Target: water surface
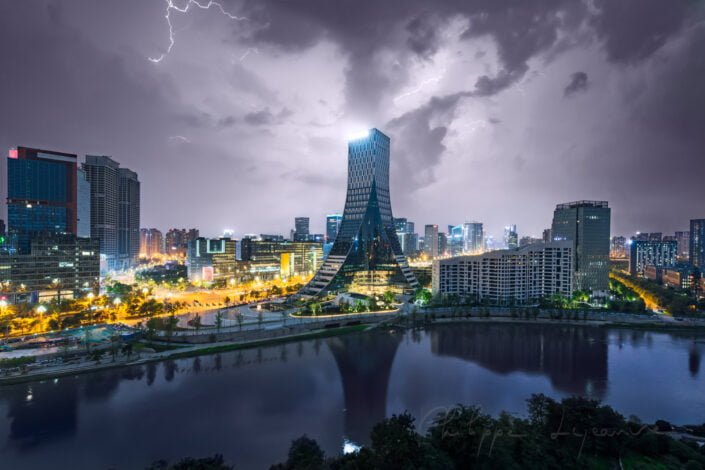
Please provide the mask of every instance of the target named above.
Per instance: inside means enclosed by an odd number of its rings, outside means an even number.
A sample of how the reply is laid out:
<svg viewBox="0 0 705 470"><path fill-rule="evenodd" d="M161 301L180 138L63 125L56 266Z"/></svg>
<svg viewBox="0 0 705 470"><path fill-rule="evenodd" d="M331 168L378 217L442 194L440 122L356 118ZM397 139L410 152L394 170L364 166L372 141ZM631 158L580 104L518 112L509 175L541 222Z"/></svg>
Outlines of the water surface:
<svg viewBox="0 0 705 470"><path fill-rule="evenodd" d="M318 441L327 453L339 453L345 439L365 444L371 426L386 416L407 410L416 416L421 426L438 410L458 403L478 405L492 415L504 410L523 416L526 398L536 392L559 398L576 394L602 399L626 416L635 415L646 421L665 419L679 424L705 422L705 373L699 368L705 350L705 336L682 335L581 326L486 324L434 326L426 331L378 331L118 369L35 383L0 387L0 460L3 468L43 468L59 466L76 469L117 468L142 468L156 460L221 453L239 468L264 468L284 459L291 440L305 433Z"/></svg>

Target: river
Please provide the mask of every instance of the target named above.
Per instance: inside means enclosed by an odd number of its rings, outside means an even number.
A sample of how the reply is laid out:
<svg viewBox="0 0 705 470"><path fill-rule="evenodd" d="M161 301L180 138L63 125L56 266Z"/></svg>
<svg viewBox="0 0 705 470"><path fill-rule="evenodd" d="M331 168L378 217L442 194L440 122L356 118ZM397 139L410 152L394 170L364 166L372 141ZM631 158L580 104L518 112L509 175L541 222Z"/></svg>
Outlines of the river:
<svg viewBox="0 0 705 470"><path fill-rule="evenodd" d="M0 387L0 460L2 468L141 469L156 460L221 453L238 468L265 468L284 459L291 440L304 434L316 439L328 454L340 453L346 440L364 445L371 426L386 416L409 410L423 429L436 411L459 403L477 405L492 415L504 410L524 416L526 399L533 393L542 393L558 398L578 394L603 400L626 416L635 415L647 423L661 418L680 424L705 423L705 371L701 370L701 359L705 352L705 336L585 326L474 323L457 325L438 325L419 331L375 331L104 371L40 382Z"/></svg>

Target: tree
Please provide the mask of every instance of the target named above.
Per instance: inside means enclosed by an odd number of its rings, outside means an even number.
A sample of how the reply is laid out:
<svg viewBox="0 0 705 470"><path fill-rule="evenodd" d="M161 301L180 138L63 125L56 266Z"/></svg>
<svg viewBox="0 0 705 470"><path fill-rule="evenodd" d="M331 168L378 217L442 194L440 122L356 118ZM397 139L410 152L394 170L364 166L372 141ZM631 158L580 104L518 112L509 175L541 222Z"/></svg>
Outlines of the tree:
<svg viewBox="0 0 705 470"><path fill-rule="evenodd" d="M386 305L387 307L391 307L395 300L395 296L393 292L390 290L386 290L388 291L385 291L382 297L383 301Z"/></svg>
<svg viewBox="0 0 705 470"><path fill-rule="evenodd" d="M173 313L165 320L165 328L167 335L167 341L171 341L173 334L173 333L175 329L178 324L178 320Z"/></svg>
<svg viewBox="0 0 705 470"><path fill-rule="evenodd" d="M196 314L193 319L189 321L189 324L196 329L197 335L202 325L202 320L200 314Z"/></svg>
<svg viewBox="0 0 705 470"><path fill-rule="evenodd" d="M222 326L225 315L223 311L219 309L215 316L216 330L219 333Z"/></svg>
<svg viewBox="0 0 705 470"><path fill-rule="evenodd" d="M324 453L315 440L308 438L305 434L303 436L293 441L289 451L287 461L272 468L278 468L295 470L316 470L324 468Z"/></svg>
<svg viewBox="0 0 705 470"><path fill-rule="evenodd" d="M227 295L224 299L224 303L226 307L227 306L231 303L231 298L228 296Z"/></svg>

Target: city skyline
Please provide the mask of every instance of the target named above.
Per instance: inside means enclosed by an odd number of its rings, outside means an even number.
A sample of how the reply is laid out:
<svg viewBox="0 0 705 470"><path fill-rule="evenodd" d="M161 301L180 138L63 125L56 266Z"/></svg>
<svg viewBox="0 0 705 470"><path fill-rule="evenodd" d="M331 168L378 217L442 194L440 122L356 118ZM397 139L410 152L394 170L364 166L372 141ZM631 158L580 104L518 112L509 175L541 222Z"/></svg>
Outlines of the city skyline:
<svg viewBox="0 0 705 470"><path fill-rule="evenodd" d="M288 234L295 216L311 217L311 233L325 233L325 215L343 210L348 131L376 126L389 134L395 147L391 183L393 212L418 224L444 226L478 220L498 240L504 225L516 223L519 234L537 236L550 224L553 207L560 202L587 199L611 201L614 235L687 229L689 220L705 217L700 203L705 197L699 177L705 170L702 96L692 92L705 77L703 62L689 60L705 41L702 4L628 3L621 9L607 3L562 5L528 4L512 11L478 2L441 2L433 10L411 1L402 9L361 4L343 3L336 9L300 1L295 8L263 2L222 2L224 10L192 8L186 13L170 10L174 44L170 44L165 1L106 3L44 1L0 6L0 49L7 71L0 79L0 93L11 112L0 117L0 150L25 146L78 154L108 154L141 175L143 227L196 227L213 236L229 227L238 235L251 232ZM625 19L639 11L640 29ZM24 27L36 31L32 41L23 40ZM536 18L534 29L525 29L525 18ZM176 203L182 211L163 210ZM8 220L2 203L0 219ZM6 184L4 166L0 183Z"/></svg>

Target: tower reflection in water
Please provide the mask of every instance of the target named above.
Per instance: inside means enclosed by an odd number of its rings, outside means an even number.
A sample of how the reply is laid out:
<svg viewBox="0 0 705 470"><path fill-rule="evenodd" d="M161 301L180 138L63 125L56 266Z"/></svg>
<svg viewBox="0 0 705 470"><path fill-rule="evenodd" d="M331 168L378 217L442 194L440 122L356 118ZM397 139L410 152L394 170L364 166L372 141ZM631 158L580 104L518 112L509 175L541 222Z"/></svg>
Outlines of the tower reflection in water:
<svg viewBox="0 0 705 470"><path fill-rule="evenodd" d="M366 444L373 426L384 419L386 414L387 392L392 365L399 345L403 337L403 333L393 332L351 335L331 338L327 340L327 344L334 357L341 376L345 407L344 412L344 439L356 445Z"/></svg>
<svg viewBox="0 0 705 470"><path fill-rule="evenodd" d="M471 362L495 373L503 375L518 372L547 376L554 388L565 393L600 399L606 395L608 380L608 330L599 327L511 324L467 324L433 328L427 331L429 338L433 355L452 357ZM386 417L390 376L396 353L405 334L397 332L380 332L327 339L327 343L334 357L340 373L344 397L344 438L356 444L367 444L371 428Z"/></svg>

